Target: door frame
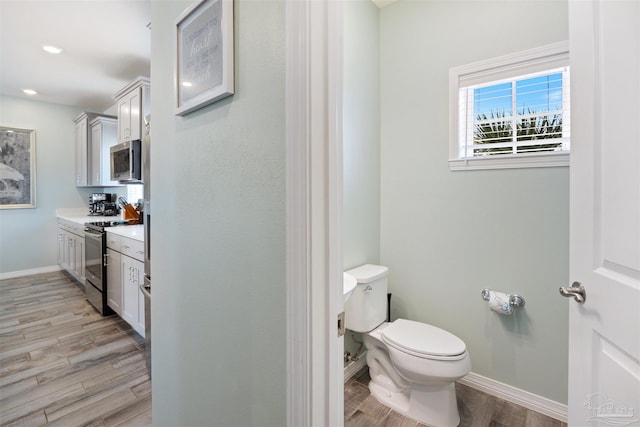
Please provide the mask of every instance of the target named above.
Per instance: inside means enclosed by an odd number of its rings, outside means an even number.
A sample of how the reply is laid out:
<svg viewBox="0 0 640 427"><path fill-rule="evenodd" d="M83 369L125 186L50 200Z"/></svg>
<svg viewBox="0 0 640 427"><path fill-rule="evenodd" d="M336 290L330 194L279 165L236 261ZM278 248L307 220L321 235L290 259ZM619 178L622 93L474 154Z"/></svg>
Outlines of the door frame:
<svg viewBox="0 0 640 427"><path fill-rule="evenodd" d="M285 47L286 91L285 95L286 137L286 163L287 355L287 425L291 427L304 426L342 426L344 422L344 387L342 359L344 340L337 335L337 316L343 311L342 282L342 72L342 6L340 2L325 0L290 0L286 2Z"/></svg>

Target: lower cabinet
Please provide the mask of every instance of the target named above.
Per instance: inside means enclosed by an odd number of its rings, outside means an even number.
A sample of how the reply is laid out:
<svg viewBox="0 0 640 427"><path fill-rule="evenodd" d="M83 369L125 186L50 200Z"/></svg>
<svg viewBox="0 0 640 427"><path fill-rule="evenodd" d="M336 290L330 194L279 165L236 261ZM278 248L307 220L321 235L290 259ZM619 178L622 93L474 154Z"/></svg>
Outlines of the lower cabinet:
<svg viewBox="0 0 640 427"><path fill-rule="evenodd" d="M117 314L122 317L122 302L123 298L122 293L122 275L121 254L115 250L107 247L107 305Z"/></svg>
<svg viewBox="0 0 640 427"><path fill-rule="evenodd" d="M121 255L121 260L123 283L123 294L122 313L121 317L126 321L142 336L144 336L144 305L143 296L138 286L143 283L144 275L144 265L142 262L125 255ZM141 305L139 301L142 301L142 310L140 310Z"/></svg>
<svg viewBox="0 0 640 427"><path fill-rule="evenodd" d="M57 252L58 264L75 278L83 285L85 281L85 262L84 239L84 233L82 226L70 223L59 221L57 232Z"/></svg>
<svg viewBox="0 0 640 427"><path fill-rule="evenodd" d="M131 325L134 330L144 337L145 331L144 297L138 286L144 281L143 243L138 241L107 232L107 305L124 320Z"/></svg>

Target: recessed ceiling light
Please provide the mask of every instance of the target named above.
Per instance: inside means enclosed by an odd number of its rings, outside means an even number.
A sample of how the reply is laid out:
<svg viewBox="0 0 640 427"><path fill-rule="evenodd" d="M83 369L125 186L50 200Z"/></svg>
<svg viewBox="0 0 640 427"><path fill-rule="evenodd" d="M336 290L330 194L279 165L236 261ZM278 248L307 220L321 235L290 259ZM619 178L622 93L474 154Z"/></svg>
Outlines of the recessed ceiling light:
<svg viewBox="0 0 640 427"><path fill-rule="evenodd" d="M191 82L187 81L183 81L182 84L182 86L187 87L191 87L194 85Z"/></svg>
<svg viewBox="0 0 640 427"><path fill-rule="evenodd" d="M49 53L54 54L60 54L62 51L62 49L54 46L48 45L44 45L43 47L42 45L43 50L44 50Z"/></svg>
<svg viewBox="0 0 640 427"><path fill-rule="evenodd" d="M23 92L28 95L35 95L38 93L34 90L30 89L23 89Z"/></svg>

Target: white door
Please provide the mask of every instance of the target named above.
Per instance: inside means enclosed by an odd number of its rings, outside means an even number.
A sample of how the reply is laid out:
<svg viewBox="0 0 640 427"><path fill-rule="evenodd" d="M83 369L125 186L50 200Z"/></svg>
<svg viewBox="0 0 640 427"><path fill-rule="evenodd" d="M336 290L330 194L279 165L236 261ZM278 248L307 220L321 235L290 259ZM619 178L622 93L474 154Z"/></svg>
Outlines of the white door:
<svg viewBox="0 0 640 427"><path fill-rule="evenodd" d="M570 279L584 285L586 300L581 304L570 299L569 358L569 426L640 425L640 3L636 0L569 0L572 120L570 228Z"/></svg>

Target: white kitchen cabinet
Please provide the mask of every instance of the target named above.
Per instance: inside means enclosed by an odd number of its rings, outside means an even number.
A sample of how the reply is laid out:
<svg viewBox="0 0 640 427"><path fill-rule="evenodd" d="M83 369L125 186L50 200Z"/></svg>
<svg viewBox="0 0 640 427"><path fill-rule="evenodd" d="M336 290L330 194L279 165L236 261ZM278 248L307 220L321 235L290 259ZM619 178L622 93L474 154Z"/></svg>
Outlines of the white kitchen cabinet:
<svg viewBox="0 0 640 427"><path fill-rule="evenodd" d="M121 254L115 250L107 247L107 305L117 314L122 317L123 286L122 267Z"/></svg>
<svg viewBox="0 0 640 427"><path fill-rule="evenodd" d="M86 114L79 116L75 121L75 186L86 186L88 182L88 160L87 162L88 154L88 120Z"/></svg>
<svg viewBox="0 0 640 427"><path fill-rule="evenodd" d="M107 252L108 256L107 297L108 305L124 320L131 325L134 330L144 337L145 333L144 297L139 288L144 278L144 244L140 241L112 233L107 230Z"/></svg>
<svg viewBox="0 0 640 427"><path fill-rule="evenodd" d="M140 335L144 337L144 304L140 311L140 301L143 297L138 286L143 282L144 274L144 263L123 254L121 258L123 289L122 318L130 324Z"/></svg>
<svg viewBox="0 0 640 427"><path fill-rule="evenodd" d="M75 146L76 150L75 169L75 185L80 187L103 186L116 186L120 184L110 180L109 154L109 148L117 143L117 122L115 117L100 115L92 113L83 113L75 119Z"/></svg>
<svg viewBox="0 0 640 427"><path fill-rule="evenodd" d="M144 117L150 113L150 80L145 77L139 77L126 86L112 97L116 100L118 111L118 142L123 142L137 140L141 140L144 130Z"/></svg>
<svg viewBox="0 0 640 427"><path fill-rule="evenodd" d="M72 233L71 234L73 241L72 245L74 254L72 258L73 260L72 270L74 275L84 284L85 274L85 263L86 259L85 252L85 244L84 235L80 236Z"/></svg>
<svg viewBox="0 0 640 427"><path fill-rule="evenodd" d="M90 144L91 161L88 170L90 171L89 182L89 186L117 186L120 184L116 181L112 181L110 177L110 147L117 143L117 119L100 116L93 119L90 123Z"/></svg>
<svg viewBox="0 0 640 427"><path fill-rule="evenodd" d="M57 259L58 265L63 266L67 263L65 249L65 245L66 233L64 229L58 226L57 231Z"/></svg>
<svg viewBox="0 0 640 427"><path fill-rule="evenodd" d="M84 286L85 281L85 262L84 239L84 231L83 226L63 219L58 219L58 225L57 236L58 262L60 266L74 277Z"/></svg>

